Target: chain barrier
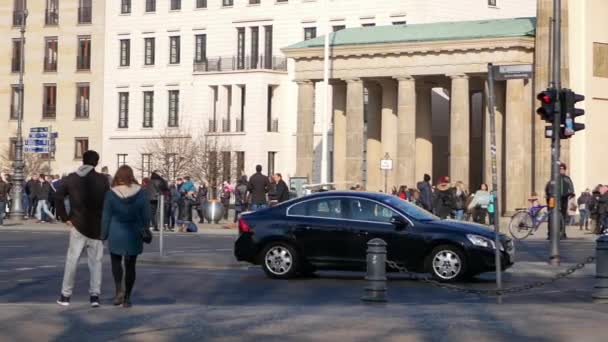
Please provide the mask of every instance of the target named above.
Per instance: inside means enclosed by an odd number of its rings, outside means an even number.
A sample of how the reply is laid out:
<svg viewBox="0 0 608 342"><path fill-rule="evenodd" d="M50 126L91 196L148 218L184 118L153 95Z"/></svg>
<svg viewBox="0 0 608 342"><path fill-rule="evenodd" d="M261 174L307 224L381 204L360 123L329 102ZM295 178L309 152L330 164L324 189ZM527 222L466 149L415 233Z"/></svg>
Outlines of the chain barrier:
<svg viewBox="0 0 608 342"><path fill-rule="evenodd" d="M571 275L596 260L595 256L589 256L582 262L578 263L562 272L558 273L548 280L542 281L538 281L519 286L504 288L500 290L494 289L474 289L457 286L440 282L434 279L429 275L411 272L404 267L395 262L390 260L386 260L386 265L391 268L409 276L408 280L418 280L423 281L433 286L456 292L471 294L494 296L501 296L501 295L518 293L552 284Z"/></svg>

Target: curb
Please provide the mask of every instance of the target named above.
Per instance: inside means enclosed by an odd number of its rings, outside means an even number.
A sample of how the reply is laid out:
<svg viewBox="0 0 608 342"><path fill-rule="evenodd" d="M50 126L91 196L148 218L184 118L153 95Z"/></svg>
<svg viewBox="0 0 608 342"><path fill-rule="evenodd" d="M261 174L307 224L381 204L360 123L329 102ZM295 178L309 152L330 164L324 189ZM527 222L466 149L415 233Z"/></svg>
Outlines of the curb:
<svg viewBox="0 0 608 342"><path fill-rule="evenodd" d="M145 256L143 255L138 258L138 263L149 265L158 265L173 266L187 268L223 269L249 269L251 265L247 263L244 263L233 260L224 262L220 261L198 260L193 260L182 257L177 258L173 256L169 256L161 257L157 255L149 255Z"/></svg>

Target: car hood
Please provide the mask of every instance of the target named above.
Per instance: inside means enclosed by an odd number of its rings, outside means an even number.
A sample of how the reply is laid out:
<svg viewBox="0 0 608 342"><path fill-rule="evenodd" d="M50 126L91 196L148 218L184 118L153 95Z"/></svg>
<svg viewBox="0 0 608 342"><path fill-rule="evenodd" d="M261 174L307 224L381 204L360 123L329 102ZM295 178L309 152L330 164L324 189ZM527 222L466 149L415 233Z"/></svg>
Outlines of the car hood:
<svg viewBox="0 0 608 342"><path fill-rule="evenodd" d="M464 234L476 234L485 237L493 239L494 237L494 231L490 227L480 224L470 222L466 222L454 220L438 220L431 223L430 222L430 226L436 228L452 231L456 231L460 232Z"/></svg>

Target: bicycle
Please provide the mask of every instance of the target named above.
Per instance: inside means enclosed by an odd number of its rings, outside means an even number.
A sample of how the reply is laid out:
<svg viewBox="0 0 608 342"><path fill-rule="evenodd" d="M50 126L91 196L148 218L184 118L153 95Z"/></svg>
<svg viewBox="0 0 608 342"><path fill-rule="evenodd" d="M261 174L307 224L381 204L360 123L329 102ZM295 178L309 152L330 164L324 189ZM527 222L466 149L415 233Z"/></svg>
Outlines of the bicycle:
<svg viewBox="0 0 608 342"><path fill-rule="evenodd" d="M535 206L528 209L523 208L516 209L516 213L511 218L509 225L510 234L517 240L522 240L535 233L543 222L548 222L551 211L547 206ZM563 217L560 214L560 226L564 225Z"/></svg>

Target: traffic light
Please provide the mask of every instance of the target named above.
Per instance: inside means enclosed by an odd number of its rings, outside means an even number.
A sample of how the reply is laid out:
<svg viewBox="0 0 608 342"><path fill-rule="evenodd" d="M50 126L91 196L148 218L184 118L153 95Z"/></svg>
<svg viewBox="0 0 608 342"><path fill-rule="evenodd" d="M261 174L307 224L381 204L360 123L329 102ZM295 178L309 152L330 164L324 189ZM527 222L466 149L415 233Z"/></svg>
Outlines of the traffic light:
<svg viewBox="0 0 608 342"><path fill-rule="evenodd" d="M576 103L584 100L585 98L583 95L577 94L573 91L569 89L563 89L560 94L560 98L563 110L561 112L561 120L564 125L563 132L563 136L569 138L574 135L576 131L584 130L585 125L581 123L576 123L575 120L576 117L584 115L585 111L582 109L575 108Z"/></svg>
<svg viewBox="0 0 608 342"><path fill-rule="evenodd" d="M537 99L541 102L541 106L537 110L537 114L541 115L541 119L547 122L552 123L555 115L556 114L556 110L557 92L555 88L547 88L546 90L541 92L537 95Z"/></svg>

